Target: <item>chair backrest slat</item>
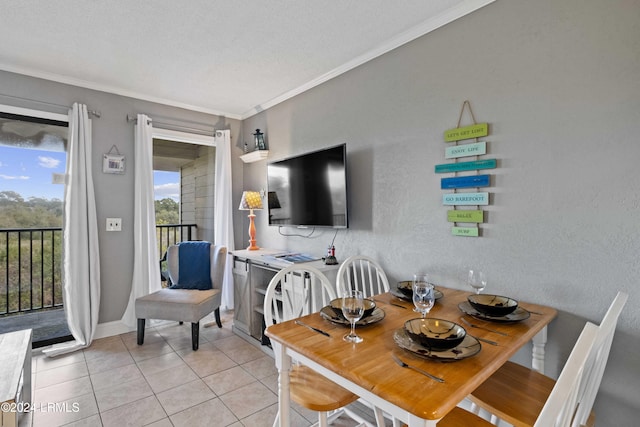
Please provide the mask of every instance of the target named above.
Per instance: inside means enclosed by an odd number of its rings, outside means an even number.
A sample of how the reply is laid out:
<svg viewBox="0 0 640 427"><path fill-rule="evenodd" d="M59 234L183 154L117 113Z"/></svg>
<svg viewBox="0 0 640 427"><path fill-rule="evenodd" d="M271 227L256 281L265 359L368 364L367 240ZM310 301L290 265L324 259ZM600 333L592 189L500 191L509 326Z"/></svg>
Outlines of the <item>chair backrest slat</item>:
<svg viewBox="0 0 640 427"><path fill-rule="evenodd" d="M381 266L374 260L366 256L356 255L348 258L342 263L338 271L336 285L337 296L342 296L347 289L361 290L366 298L378 294L388 292L390 288L388 280Z"/></svg>
<svg viewBox="0 0 640 427"><path fill-rule="evenodd" d="M266 292L263 307L265 322L266 326L300 317L318 311L329 303L335 296L334 288L326 276L321 271L311 266L293 265L281 270L272 278Z"/></svg>
<svg viewBox="0 0 640 427"><path fill-rule="evenodd" d="M597 338L598 327L591 323L587 322L578 339L554 387L536 421L533 427L566 427L571 425L571 421L573 417L578 404L581 385L584 379L585 365L588 360Z"/></svg>
<svg viewBox="0 0 640 427"><path fill-rule="evenodd" d="M585 425L592 410L595 399L602 380L619 316L628 298L628 294L619 291L599 326L594 325L588 322L579 338L564 367L534 426L577 427ZM593 335L592 344L588 345L587 340L589 335ZM595 332L589 332L592 328Z"/></svg>
<svg viewBox="0 0 640 427"><path fill-rule="evenodd" d="M623 292L618 292L614 300L607 311L599 327L595 345L591 355L591 359L587 364L587 369L585 373L585 380L580 391L580 396L576 413L572 426L577 427L585 425L591 412L602 380L609 355L618 319L625 304L628 298L628 294Z"/></svg>

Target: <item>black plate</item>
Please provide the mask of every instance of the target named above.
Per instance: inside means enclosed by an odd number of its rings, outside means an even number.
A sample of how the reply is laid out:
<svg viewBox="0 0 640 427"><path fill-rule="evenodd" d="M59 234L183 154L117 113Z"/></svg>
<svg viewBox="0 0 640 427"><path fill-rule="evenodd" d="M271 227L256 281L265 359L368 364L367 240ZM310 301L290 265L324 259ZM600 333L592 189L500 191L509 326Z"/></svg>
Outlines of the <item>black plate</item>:
<svg viewBox="0 0 640 427"><path fill-rule="evenodd" d="M350 326L350 323L344 317L336 315L334 309L330 306L324 306L320 311L320 315L327 320L335 324ZM370 324L375 323L385 318L385 312L380 307L376 307L371 315L356 322L356 326L365 326Z"/></svg>
<svg viewBox="0 0 640 427"><path fill-rule="evenodd" d="M517 322L525 320L530 317L530 313L525 309L520 306L513 312L505 316L492 316L484 314L473 308L468 301L464 301L458 305L459 309L465 313L475 318L482 320L486 320L490 321L507 323L512 322Z"/></svg>
<svg viewBox="0 0 640 427"><path fill-rule="evenodd" d="M390 293L395 296L406 301L412 302L412 290L411 293L406 293L396 288L391 288ZM443 297L443 293L434 286L434 296L436 301Z"/></svg>
<svg viewBox="0 0 640 427"><path fill-rule="evenodd" d="M462 342L457 346L452 349L436 351L437 350L430 350L413 341L403 327L394 331L394 340L398 346L417 355L432 359L436 359L442 361L452 361L461 360L476 355L481 349L481 343L474 337L467 334Z"/></svg>

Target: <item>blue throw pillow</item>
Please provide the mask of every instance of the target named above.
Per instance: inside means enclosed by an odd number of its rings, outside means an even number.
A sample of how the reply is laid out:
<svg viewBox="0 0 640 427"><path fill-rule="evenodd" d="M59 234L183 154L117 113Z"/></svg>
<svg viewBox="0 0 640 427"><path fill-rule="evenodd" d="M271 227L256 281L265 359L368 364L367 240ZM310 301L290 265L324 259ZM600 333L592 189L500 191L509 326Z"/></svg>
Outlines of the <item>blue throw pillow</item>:
<svg viewBox="0 0 640 427"><path fill-rule="evenodd" d="M211 242L188 241L178 244L179 278L178 283L172 285L170 289L194 289L203 290L212 289L212 285L210 276L211 272L210 259L210 254Z"/></svg>

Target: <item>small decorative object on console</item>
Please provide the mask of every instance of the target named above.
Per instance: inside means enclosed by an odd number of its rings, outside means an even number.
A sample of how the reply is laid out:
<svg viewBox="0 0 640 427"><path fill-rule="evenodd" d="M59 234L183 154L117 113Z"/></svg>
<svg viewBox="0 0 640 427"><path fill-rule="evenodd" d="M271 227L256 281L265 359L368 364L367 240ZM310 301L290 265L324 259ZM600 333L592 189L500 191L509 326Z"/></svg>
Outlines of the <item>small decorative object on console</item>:
<svg viewBox="0 0 640 427"><path fill-rule="evenodd" d="M327 252L327 256L325 259L325 265L334 265L338 264L338 262L335 256L335 246L331 245L330 245Z"/></svg>

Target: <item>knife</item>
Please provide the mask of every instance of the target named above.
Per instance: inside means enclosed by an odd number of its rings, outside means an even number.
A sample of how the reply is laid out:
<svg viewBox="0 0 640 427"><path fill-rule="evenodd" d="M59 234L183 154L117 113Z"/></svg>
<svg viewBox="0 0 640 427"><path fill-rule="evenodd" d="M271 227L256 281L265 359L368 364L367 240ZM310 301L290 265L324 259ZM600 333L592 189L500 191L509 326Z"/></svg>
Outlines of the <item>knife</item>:
<svg viewBox="0 0 640 427"><path fill-rule="evenodd" d="M491 345L497 346L499 345L497 342L486 339L481 337L475 336L473 336L473 338Z"/></svg>
<svg viewBox="0 0 640 427"><path fill-rule="evenodd" d="M509 336L509 334L482 326L477 325L473 324L468 321L463 317L459 318L467 325L470 327L481 329L498 334L504 336Z"/></svg>
<svg viewBox="0 0 640 427"><path fill-rule="evenodd" d="M330 337L332 336L328 333L322 330L317 328L310 325L308 325L298 320L295 320L295 323L301 326L303 326L313 331L321 334L328 337Z"/></svg>

